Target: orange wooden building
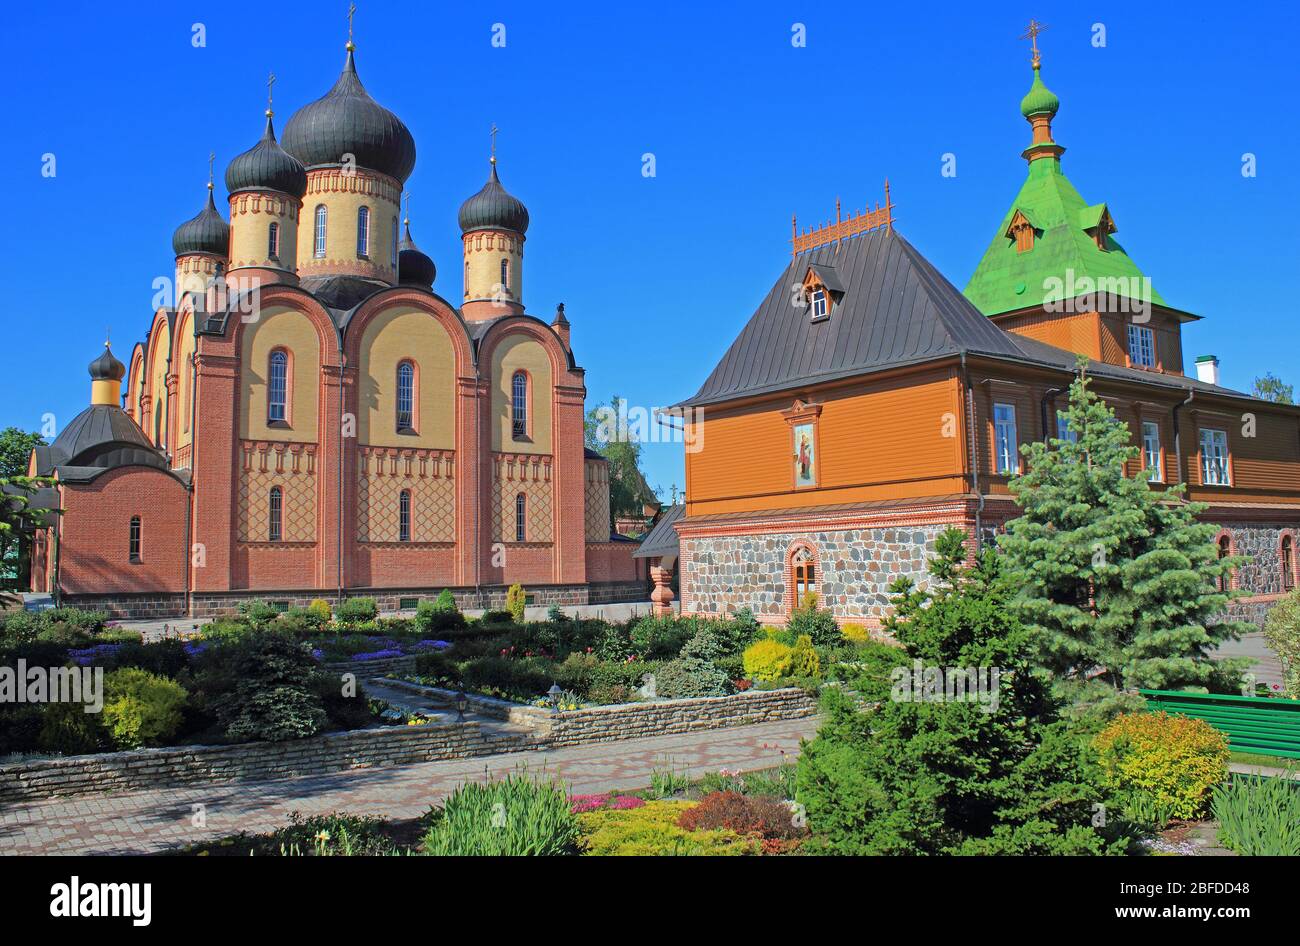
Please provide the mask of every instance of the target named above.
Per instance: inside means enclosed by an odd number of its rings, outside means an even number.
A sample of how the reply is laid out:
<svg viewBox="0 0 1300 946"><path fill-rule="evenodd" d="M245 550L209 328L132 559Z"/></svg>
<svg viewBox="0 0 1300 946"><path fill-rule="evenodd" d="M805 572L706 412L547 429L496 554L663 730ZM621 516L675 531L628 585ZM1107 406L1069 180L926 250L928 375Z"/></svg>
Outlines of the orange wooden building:
<svg viewBox="0 0 1300 946"><path fill-rule="evenodd" d="M1205 518L1221 525L1221 549L1251 556L1233 580L1250 594L1233 606L1254 621L1297 580L1296 532L1300 530L1300 408L1260 400L1218 385L1216 358L1197 358L1194 378L1185 373L1180 327L1199 317L1165 303L1114 237L1116 224L1106 204L1087 205L1065 176L1051 124L1060 103L1043 83L1035 56L1033 84L1021 107L1032 129L1026 181L963 294L894 229L887 184L885 205L794 236L794 255L761 305L695 396L673 408L701 447L686 456L686 510L675 524L682 613L708 615L749 607L765 623L783 622L805 590L815 590L839 620L875 624L887 613L890 582L905 573L923 582L936 535L954 524L984 542L1017 514L1006 484L1023 462L1018 445L1064 434L1056 412L1064 408L1077 354L1087 355L1095 389L1127 424L1142 454L1132 470L1162 484L1187 483L1189 497L1210 504ZM657 601L663 601L674 558L671 550L654 563Z"/></svg>

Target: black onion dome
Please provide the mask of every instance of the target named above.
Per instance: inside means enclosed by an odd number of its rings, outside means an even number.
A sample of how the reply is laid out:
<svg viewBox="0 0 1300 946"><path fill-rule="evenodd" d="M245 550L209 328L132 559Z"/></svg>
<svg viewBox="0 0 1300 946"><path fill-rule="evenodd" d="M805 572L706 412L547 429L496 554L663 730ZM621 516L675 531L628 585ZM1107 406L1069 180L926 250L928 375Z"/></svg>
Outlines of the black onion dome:
<svg viewBox="0 0 1300 946"><path fill-rule="evenodd" d="M229 245L229 225L220 215L214 203L210 184L206 207L197 215L179 226L175 231L173 237L173 249L177 257L197 253L204 253L223 257L227 256Z"/></svg>
<svg viewBox="0 0 1300 946"><path fill-rule="evenodd" d="M254 147L233 159L225 172L226 189L231 193L248 190L268 190L277 191L301 199L306 192L307 185L305 169L301 163L282 149L276 140L271 116L268 110L264 135Z"/></svg>
<svg viewBox="0 0 1300 946"><path fill-rule="evenodd" d="M430 257L417 248L411 237L409 229L409 221L405 221L403 238L399 243L398 265L399 285L418 285L425 288L431 288L436 276L436 266Z"/></svg>
<svg viewBox="0 0 1300 946"><path fill-rule="evenodd" d="M463 233L483 229L508 230L524 234L529 224L529 214L523 203L505 190L498 177L495 161L492 161L489 180L482 189L463 203L458 214L459 225Z"/></svg>
<svg viewBox="0 0 1300 946"><path fill-rule="evenodd" d="M107 341L103 352L89 364L88 368L91 378L96 381L106 380L119 381L123 378L126 372L126 367L112 353Z"/></svg>
<svg viewBox="0 0 1300 946"><path fill-rule="evenodd" d="M404 183L414 168L416 153L414 139L404 124L391 112L374 101L363 87L355 69L353 51L349 49L344 69L334 87L323 97L299 109L285 126L283 148L307 168L341 164L345 154L352 154L358 166L384 173Z"/></svg>

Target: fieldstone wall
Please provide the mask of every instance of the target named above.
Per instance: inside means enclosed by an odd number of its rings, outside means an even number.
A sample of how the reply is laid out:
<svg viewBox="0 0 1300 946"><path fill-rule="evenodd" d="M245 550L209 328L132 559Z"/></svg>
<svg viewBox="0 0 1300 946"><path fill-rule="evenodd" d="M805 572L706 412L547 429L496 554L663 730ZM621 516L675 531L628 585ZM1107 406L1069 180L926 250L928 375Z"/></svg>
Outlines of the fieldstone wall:
<svg viewBox="0 0 1300 946"><path fill-rule="evenodd" d="M1253 524L1221 524L1231 534L1235 552L1239 555L1249 556L1251 560L1236 570L1237 587L1254 595L1270 595L1283 593L1280 548L1281 533L1286 527L1278 525Z"/></svg>
<svg viewBox="0 0 1300 946"><path fill-rule="evenodd" d="M815 547L819 562L818 587L822 606L830 608L838 619L880 621L890 609L889 584L902 575L908 575L924 588L930 580L925 564L934 553L934 542L946 526L927 526L817 532L799 532L683 539L681 568L682 612L724 614L747 606L761 619L784 619L787 609L786 565L789 548L800 539Z"/></svg>
<svg viewBox="0 0 1300 946"><path fill-rule="evenodd" d="M816 701L799 689L752 691L719 698L669 701L594 708L562 713L511 705L507 715L512 728L472 721L364 729L281 743L260 742L234 746L194 746L143 750L25 762L0 766L0 804L21 799L291 777L519 751L534 751L594 742L603 742L805 717L816 713Z"/></svg>

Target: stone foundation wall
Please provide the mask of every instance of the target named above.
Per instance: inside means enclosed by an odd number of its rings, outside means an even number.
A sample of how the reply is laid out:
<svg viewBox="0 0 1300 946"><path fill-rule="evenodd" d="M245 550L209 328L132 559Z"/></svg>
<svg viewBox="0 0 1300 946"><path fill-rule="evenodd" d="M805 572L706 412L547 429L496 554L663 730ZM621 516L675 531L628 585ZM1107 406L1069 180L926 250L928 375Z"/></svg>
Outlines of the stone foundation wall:
<svg viewBox="0 0 1300 946"><path fill-rule="evenodd" d="M281 743L252 743L234 746L193 746L142 750L0 765L0 803L21 799L291 777L519 751L536 750L806 717L816 713L816 701L799 689L748 692L725 697L600 707L563 713L509 705L504 713L516 729L483 728L475 721L364 729ZM479 712L476 701L472 701L470 713Z"/></svg>
<svg viewBox="0 0 1300 946"><path fill-rule="evenodd" d="M1283 593L1280 542L1282 532L1288 527L1276 524L1244 524L1220 523L1222 527L1230 533L1236 554L1250 557L1250 561L1236 569L1236 587L1253 595L1275 595Z"/></svg>
<svg viewBox="0 0 1300 946"><path fill-rule="evenodd" d="M793 602L793 591L787 587L787 564L790 547L801 540L815 547L818 565L818 589L823 607L830 608L838 619L877 622L889 613L889 584L906 574L923 587L930 581L925 562L934 554L935 539L948 525L689 538L681 541L681 581L683 614L723 614L749 606L760 620L784 620Z"/></svg>

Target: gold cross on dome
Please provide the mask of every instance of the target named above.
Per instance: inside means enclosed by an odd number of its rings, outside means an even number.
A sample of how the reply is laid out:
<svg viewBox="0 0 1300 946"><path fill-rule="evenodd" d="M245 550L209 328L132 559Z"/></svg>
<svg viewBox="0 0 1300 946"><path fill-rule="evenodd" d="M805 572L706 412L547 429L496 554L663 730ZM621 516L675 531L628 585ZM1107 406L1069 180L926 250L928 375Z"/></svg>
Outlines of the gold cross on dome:
<svg viewBox="0 0 1300 946"><path fill-rule="evenodd" d="M1031 42L1032 50L1032 63L1036 68L1040 63L1040 52L1036 43L1037 36L1049 28L1047 25L1040 23L1032 17L1025 33L1019 38L1023 40L1028 38Z"/></svg>
<svg viewBox="0 0 1300 946"><path fill-rule="evenodd" d="M409 208L410 202L410 191L404 191L402 197L405 208L404 221L406 225L409 225L410 212Z"/></svg>
<svg viewBox="0 0 1300 946"><path fill-rule="evenodd" d="M495 164L495 153L496 139L500 129L493 123L490 128L491 146L491 162Z"/></svg>
<svg viewBox="0 0 1300 946"><path fill-rule="evenodd" d="M209 157L209 179L208 186L210 190L213 186L214 176L213 167L215 159L215 152L210 152Z"/></svg>

